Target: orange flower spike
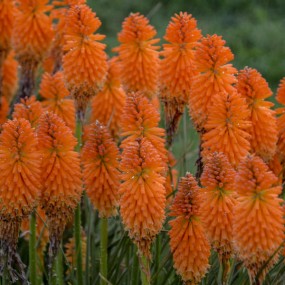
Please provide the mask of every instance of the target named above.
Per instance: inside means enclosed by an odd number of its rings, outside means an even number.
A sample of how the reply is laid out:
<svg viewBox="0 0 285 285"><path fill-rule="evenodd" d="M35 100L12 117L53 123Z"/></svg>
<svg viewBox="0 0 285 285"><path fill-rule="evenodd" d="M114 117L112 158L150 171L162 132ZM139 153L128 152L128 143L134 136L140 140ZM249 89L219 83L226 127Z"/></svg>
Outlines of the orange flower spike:
<svg viewBox="0 0 285 285"><path fill-rule="evenodd" d="M249 271L253 279L262 266L263 267L282 243L284 238L284 230L283 211L281 205L283 200L277 196L283 191L280 185L276 186L278 179L268 168L261 158L254 156L248 156L244 161L240 163L235 183L235 189L238 195L237 203L234 209L234 218L233 223L234 237L234 241L239 258L242 260ZM270 268L278 259L278 254L276 254L263 271L264 273L261 279L263 279Z"/></svg>
<svg viewBox="0 0 285 285"><path fill-rule="evenodd" d="M116 214L117 210L116 209L119 200L118 191L120 183L119 160L119 151L116 145L108 131L107 128L98 122L96 122L90 126L89 134L82 151L82 163L84 168L83 175L87 194L95 208L98 209L100 217L109 217Z"/></svg>
<svg viewBox="0 0 285 285"><path fill-rule="evenodd" d="M2 87L2 96L4 96L9 103L12 99L16 91L18 83L18 63L15 59L14 57L15 55L14 51L10 51L8 55L3 64L3 68Z"/></svg>
<svg viewBox="0 0 285 285"><path fill-rule="evenodd" d="M70 274L72 269L75 270L76 268L76 248L74 235L73 237L69 238L68 242L65 245L65 255L66 259L71 267L72 268L68 267L66 273L67 275ZM82 229L81 233L81 237L82 257L82 266L84 273L86 269L86 260L87 242L87 238L85 233Z"/></svg>
<svg viewBox="0 0 285 285"><path fill-rule="evenodd" d="M9 274L14 282L20 275L21 284L26 284L26 277L19 257L16 252L16 248L20 226L22 219L27 218L35 208L39 198L41 190L40 176L41 156L37 149L37 140L29 122L24 119L15 119L6 122L3 127L0 137L0 159L2 162L0 165L0 219L1 220L0 227L1 249L5 254L6 259L1 259L1 267L4 266L10 271ZM5 262L17 264L20 272L16 274L13 266L6 266Z"/></svg>
<svg viewBox="0 0 285 285"><path fill-rule="evenodd" d="M113 57L109 62L109 67L108 72L107 79L101 91L93 98L92 102L92 106L91 121L94 122L97 120L108 127L110 131L113 136L117 136L120 128L121 116L121 110L125 107L126 95L122 87L120 79L120 70L118 65L117 58Z"/></svg>
<svg viewBox="0 0 285 285"><path fill-rule="evenodd" d="M120 203L120 211L123 223L131 238L137 245L141 254L150 259L150 246L154 238L158 234L162 227L165 216L166 195L165 194L165 179L160 173L164 170L161 166L161 160L159 155L150 142L145 139L139 139L130 143L123 151L120 167L122 173L122 177L123 182L120 186L119 192L121 196Z"/></svg>
<svg viewBox="0 0 285 285"><path fill-rule="evenodd" d="M17 102L20 102L19 98L23 98L30 97L34 92L36 77L36 72L39 64L43 59L49 48L53 37L52 24L51 18L47 14L50 10L52 6L48 5L48 0L18 0L17 11L15 17L15 21L12 40L17 59L21 67L20 72L20 84L18 94Z"/></svg>
<svg viewBox="0 0 285 285"><path fill-rule="evenodd" d="M50 239L50 248L49 252L51 259L56 255L60 241L62 235L66 224L72 217L75 209L80 200L82 188L79 154L73 150L77 143L75 138L72 134L71 129L67 127L63 120L55 114L47 112L41 115L38 128L39 148L43 156L42 165L42 174L43 188L41 204L46 213Z"/></svg>
<svg viewBox="0 0 285 285"><path fill-rule="evenodd" d="M21 98L21 103L15 104L15 106L13 114L13 119L17 119L24 118L29 121L32 127L35 128L38 126L39 120L41 115L43 111L41 104L39 101L37 101L35 96L31 96L33 97L22 99Z"/></svg>
<svg viewBox="0 0 285 285"><path fill-rule="evenodd" d="M69 93L65 86L62 72L58 72L52 75L48 73L44 73L40 87L39 94L45 99L42 103L43 107L48 111L53 112L61 118L74 133L75 129L75 109L74 100L65 98L69 96Z"/></svg>
<svg viewBox="0 0 285 285"><path fill-rule="evenodd" d="M185 283L186 284L199 284L209 268L210 246L206 238L200 217L201 213L200 205L201 201L200 196L200 189L196 181L190 173L186 173L186 177L182 177L178 186L178 191L174 199L171 209L170 216L174 216L176 218L169 222L171 228L169 232L170 240L170 246L174 262L174 267Z"/></svg>
<svg viewBox="0 0 285 285"><path fill-rule="evenodd" d="M203 130L204 125L210 112L209 109L213 102L212 97L219 92L223 92L232 93L234 89L233 85L236 81L235 75L238 71L230 64L228 62L233 60L234 56L230 49L225 46L225 42L221 36L213 35L208 35L203 38L196 51L196 56L195 63L198 74L194 77L190 96L189 97L189 102L190 114L198 130Z"/></svg>
<svg viewBox="0 0 285 285"><path fill-rule="evenodd" d="M216 151L219 152L223 152L228 158L231 164L236 167L239 163L248 153L250 149L250 135L251 123L248 119L250 114L249 110L245 101L238 93L234 92L228 94L224 92L213 95L213 105L208 109L209 113L207 122L205 125L205 129L206 133L202 135L202 145L203 149L202 156L206 157L207 153Z"/></svg>
<svg viewBox="0 0 285 285"><path fill-rule="evenodd" d="M278 181L277 184L281 185L283 180L283 176L284 172L280 157L279 153L277 152L270 161L267 162L267 164L270 170L278 177Z"/></svg>
<svg viewBox="0 0 285 285"><path fill-rule="evenodd" d="M236 173L235 171L224 154L220 152L214 152L205 159L204 169L201 178L201 183L204 188L202 191L202 200L201 204L202 212L202 217L207 234L214 248L219 254L220 258L225 261L229 259L232 253L233 231L233 208L235 204L234 183Z"/></svg>
<svg viewBox="0 0 285 285"><path fill-rule="evenodd" d="M1 0L0 2L0 66L1 66L3 62L1 60L4 60L8 53L11 47L11 41L14 22L15 14L15 8L14 1L8 0Z"/></svg>
<svg viewBox="0 0 285 285"><path fill-rule="evenodd" d="M21 63L32 59L37 62L41 61L50 46L53 37L52 24L51 19L45 14L50 11L52 7L51 5L47 5L49 1L47 0L18 0L19 3L15 19L15 22L13 34L13 42L14 48L18 58Z"/></svg>
<svg viewBox="0 0 285 285"><path fill-rule="evenodd" d="M237 90L241 96L245 98L251 112L252 129L251 130L251 143L252 151L267 161L272 158L276 150L277 138L278 134L277 127L277 122L274 111L270 109L274 104L270 102L264 101L264 99L270 97L272 94L267 82L257 70L250 68L246 68L241 70L238 76Z"/></svg>
<svg viewBox="0 0 285 285"><path fill-rule="evenodd" d="M168 43L163 45L163 50L161 54L163 58L160 65L161 97L165 104L166 130L167 128L168 145L170 146L180 121L181 116L184 112L184 108L189 99L189 95L192 83L193 74L196 74L194 65L195 49L201 36L201 31L197 29L197 24L195 19L189 14L181 12L172 17L165 34L164 39L170 43Z"/></svg>
<svg viewBox="0 0 285 285"><path fill-rule="evenodd" d="M163 45L163 51L160 52L164 59L161 62L161 80L163 96L166 91L171 98L175 98L185 103L187 102L191 85L193 74L195 74L194 67L194 60L195 56L194 51L201 36L201 31L197 27L196 20L189 14L181 12L172 17L166 31L164 38L168 43Z"/></svg>
<svg viewBox="0 0 285 285"><path fill-rule="evenodd" d="M121 44L120 46L114 49L114 51L118 52L121 66L121 77L124 87L127 92L134 91L140 91L144 93L144 95L150 98L154 97L158 93L159 67L159 57L158 46L154 46L160 39L153 39L157 31L149 24L149 20L144 16L137 13L131 13L124 21L122 25L122 30L118 35L118 40Z"/></svg>
<svg viewBox="0 0 285 285"><path fill-rule="evenodd" d="M62 65L62 58L63 54L62 51L62 47L64 44L64 38L66 23L66 17L68 10L71 6L76 5L84 4L87 2L84 0L70 0L56 1L51 2L55 8L51 12L51 19L57 24L53 26L55 36L52 42L52 44L49 52L43 63L43 67L46 72L51 73L55 73L61 69Z"/></svg>
<svg viewBox="0 0 285 285"><path fill-rule="evenodd" d="M121 136L126 138L122 141L121 147L123 148L131 142L135 141L138 138L145 138L152 143L158 152L161 158L162 162L166 165L168 158L167 150L165 148L165 140L164 138L165 134L164 129L158 127L159 122L160 118L159 114L157 110L142 93L136 92L138 93L131 93L127 96L125 108L124 108L121 120L121 125L122 131Z"/></svg>
<svg viewBox="0 0 285 285"><path fill-rule="evenodd" d="M65 42L63 49L66 52L63 58L63 62L64 76L69 90L70 90L76 101L78 110L84 114L89 99L99 91L103 85L106 78L108 66L107 63L107 56L104 50L106 46L105 44L99 42L106 37L103 35L93 33L101 26L101 22L87 5L75 5L70 8L66 19Z"/></svg>

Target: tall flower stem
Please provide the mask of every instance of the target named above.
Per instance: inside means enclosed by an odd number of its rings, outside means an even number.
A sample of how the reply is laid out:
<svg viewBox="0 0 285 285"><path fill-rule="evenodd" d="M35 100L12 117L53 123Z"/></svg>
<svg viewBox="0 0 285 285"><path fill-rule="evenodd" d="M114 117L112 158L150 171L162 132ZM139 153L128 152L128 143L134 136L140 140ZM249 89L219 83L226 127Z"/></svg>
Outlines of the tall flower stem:
<svg viewBox="0 0 285 285"><path fill-rule="evenodd" d="M132 270L132 276L131 278L132 284L137 285L139 282L139 261L137 255L138 254L134 254L133 264L132 267L133 267ZM135 245L135 251L133 252L137 251L137 247Z"/></svg>
<svg viewBox="0 0 285 285"><path fill-rule="evenodd" d="M34 211L31 215L30 220L30 230L29 249L29 264L30 270L29 268L30 274L30 279L31 285L37 285L37 263L36 240L36 215Z"/></svg>
<svg viewBox="0 0 285 285"><path fill-rule="evenodd" d="M56 275L57 285L64 285L63 272L63 254L61 248L60 249L57 255L56 260Z"/></svg>
<svg viewBox="0 0 285 285"><path fill-rule="evenodd" d="M140 258L140 265L141 279L142 285L150 285L150 275L149 260L143 255L141 255Z"/></svg>
<svg viewBox="0 0 285 285"><path fill-rule="evenodd" d="M107 270L108 272L107 265L107 255L108 235L108 219L106 218L101 218L100 223L100 271L101 275L105 278L101 278L100 284L103 285L107 285L106 278L107 280Z"/></svg>
<svg viewBox="0 0 285 285"><path fill-rule="evenodd" d="M77 283L78 285L83 284L83 279L82 258L82 252L81 231L81 210L80 203L79 203L75 211L75 216L74 233L75 237L76 257L76 266L77 270L76 273L77 279ZM76 151L80 152L82 139L82 126L83 120L79 112L77 112L76 134L76 135L78 142L76 149Z"/></svg>

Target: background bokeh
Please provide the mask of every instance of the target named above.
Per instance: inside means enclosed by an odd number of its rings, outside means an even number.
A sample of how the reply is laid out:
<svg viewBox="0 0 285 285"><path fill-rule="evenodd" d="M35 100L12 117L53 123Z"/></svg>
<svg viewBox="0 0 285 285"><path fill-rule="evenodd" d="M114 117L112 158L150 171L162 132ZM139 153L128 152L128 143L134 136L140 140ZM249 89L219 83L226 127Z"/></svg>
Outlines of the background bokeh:
<svg viewBox="0 0 285 285"><path fill-rule="evenodd" d="M99 31L107 36L105 41L108 45L108 53L111 54L111 49L118 44L116 38L117 34L120 30L123 19L132 12L139 12L145 15L150 19L150 23L157 29L158 35L162 40L166 28L171 16L175 13L182 11L186 11L192 14L198 20L198 26L202 31L203 35L216 33L223 36L229 46L235 55L234 65L239 69L248 66L258 69L268 81L271 88L275 91L280 79L285 76L285 0L212 0L208 1L204 0L95 0L88 0L88 3L97 14L102 22L102 26Z"/></svg>

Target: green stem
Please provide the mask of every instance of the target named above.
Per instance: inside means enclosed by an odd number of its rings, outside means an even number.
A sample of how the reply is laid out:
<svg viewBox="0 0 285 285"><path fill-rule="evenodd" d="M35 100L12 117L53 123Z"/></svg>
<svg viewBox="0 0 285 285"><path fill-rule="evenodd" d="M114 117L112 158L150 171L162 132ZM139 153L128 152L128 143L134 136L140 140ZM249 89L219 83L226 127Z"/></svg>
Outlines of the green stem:
<svg viewBox="0 0 285 285"><path fill-rule="evenodd" d="M103 278L105 279L101 278L100 283L102 285L107 285L107 281L106 283L107 277L107 271L108 273L107 266L107 256L108 236L108 219L106 218L101 218L100 221L100 270L101 276L105 277Z"/></svg>
<svg viewBox="0 0 285 285"><path fill-rule="evenodd" d="M161 254L161 237L159 234L156 239L156 245L155 260L155 265L156 271L158 271L160 266ZM154 283L157 284L157 282ZM156 281L158 280L157 278Z"/></svg>
<svg viewBox="0 0 285 285"><path fill-rule="evenodd" d="M88 212L88 214L86 211L87 222L88 220L87 231L87 239L86 254L86 258L85 279L85 283L86 285L90 285L90 266L92 266L92 262L90 265L91 259L91 252L92 248L91 244L92 238L92 234L94 230L94 213L93 208L86 194L85 196L86 208Z"/></svg>
<svg viewBox="0 0 285 285"><path fill-rule="evenodd" d="M77 285L79 285L83 284L83 279L82 258L82 252L81 231L81 212L80 201L75 211L74 233L75 237L75 242L76 260L76 264L77 272L76 270L77 281ZM78 141L77 148L76 146L76 151L80 152L82 139L82 121L79 114L77 114L77 115L76 136Z"/></svg>
<svg viewBox="0 0 285 285"><path fill-rule="evenodd" d="M133 263L132 274L131 282L132 280L131 284L136 285L138 284L139 280L139 260L136 253L134 255ZM135 248L135 251L137 250L136 246Z"/></svg>
<svg viewBox="0 0 285 285"><path fill-rule="evenodd" d="M60 249L57 255L56 260L56 275L57 285L62 285L64 284L63 273L63 256L61 248Z"/></svg>
<svg viewBox="0 0 285 285"><path fill-rule="evenodd" d="M34 211L31 215L30 220L30 230L29 249L29 255L30 279L31 285L37 285L37 261L36 242L36 216Z"/></svg>
<svg viewBox="0 0 285 285"><path fill-rule="evenodd" d="M141 255L140 260L140 265L141 277L142 285L150 285L150 276L149 261L145 256Z"/></svg>

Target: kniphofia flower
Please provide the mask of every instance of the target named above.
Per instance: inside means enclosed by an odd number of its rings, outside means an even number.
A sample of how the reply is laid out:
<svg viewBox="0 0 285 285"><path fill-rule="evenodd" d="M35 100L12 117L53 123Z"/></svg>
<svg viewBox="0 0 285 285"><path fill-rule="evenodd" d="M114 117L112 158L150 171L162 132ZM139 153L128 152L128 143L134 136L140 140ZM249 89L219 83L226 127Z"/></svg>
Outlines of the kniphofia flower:
<svg viewBox="0 0 285 285"><path fill-rule="evenodd" d="M32 95L35 83L36 70L50 46L53 37L52 22L50 18L47 14L50 10L52 6L48 4L49 0L18 0L17 10L15 18L13 33L13 46L15 50L17 58L21 66L20 82L19 93L20 98L30 97Z"/></svg>
<svg viewBox="0 0 285 285"><path fill-rule="evenodd" d="M277 137L278 134L277 129L277 123L274 111L269 108L275 104L264 100L272 95L272 92L269 87L267 82L257 70L247 67L239 72L237 86L237 90L241 96L245 98L251 112L250 119L252 123L251 136L251 143L252 151L267 161L271 159L276 151Z"/></svg>
<svg viewBox="0 0 285 285"><path fill-rule="evenodd" d="M117 212L116 210L119 198L118 191L120 183L119 161L119 151L116 145L106 127L98 122L90 125L89 134L82 150L82 163L84 168L83 175L87 194L95 208L98 209L100 217L109 217Z"/></svg>
<svg viewBox="0 0 285 285"><path fill-rule="evenodd" d="M3 65L2 88L1 93L2 91L2 96L6 98L7 102L11 102L12 99L16 91L18 83L18 74L17 76L18 70L18 63L15 59L14 57L15 55L14 51L10 51L8 55L4 61Z"/></svg>
<svg viewBox="0 0 285 285"><path fill-rule="evenodd" d="M66 224L72 217L75 209L80 200L82 189L81 173L79 157L78 153L73 150L77 143L72 133L71 129L67 127L63 120L53 113L45 112L40 119L37 133L39 140L39 149L43 155L42 164L42 171L41 176L43 187L41 202L42 206L46 213L50 239L50 247L49 254L52 259L56 255L60 241L62 235Z"/></svg>
<svg viewBox="0 0 285 285"><path fill-rule="evenodd" d="M266 265L263 270L262 279L271 266L278 260L278 253L270 260L275 252L282 243L284 239L284 230L283 211L281 205L283 200L278 197L283 189L278 183L278 179L268 168L261 158L256 156L247 156L245 160L240 163L235 183L235 190L238 194L237 203L234 209L234 218L233 222L234 238L237 254L249 271L252 278L254 278L259 270ZM267 261L269 262L266 266Z"/></svg>
<svg viewBox="0 0 285 285"><path fill-rule="evenodd" d="M121 118L121 114L122 110L125 106L126 96L121 84L120 77L120 70L118 64L117 58L112 58L108 63L108 73L106 81L101 91L93 98L92 102L92 106L91 121L94 122L97 120L108 127L110 131L113 136L117 136L119 131Z"/></svg>
<svg viewBox="0 0 285 285"><path fill-rule="evenodd" d="M68 242L65 245L65 256L70 266L65 273L68 274L71 272L71 269L76 269L76 247L75 240L74 236L70 238L69 238ZM87 238L85 233L82 228L81 233L81 240L82 264L82 268L85 273L86 265L86 260L87 242Z"/></svg>
<svg viewBox="0 0 285 285"><path fill-rule="evenodd" d="M65 52L63 59L63 63L64 75L68 88L75 99L77 104L77 108L83 115L85 111L89 99L99 91L103 85L106 78L108 65L107 64L107 56L104 50L105 48L105 44L99 42L105 38L105 35L94 34L101 25L101 22L87 5L75 5L69 9L66 20L65 39L65 43L63 48Z"/></svg>
<svg viewBox="0 0 285 285"><path fill-rule="evenodd" d="M209 266L210 248L201 220L201 210L200 205L201 201L200 194L200 189L196 181L190 173L187 173L186 176L181 178L178 187L178 191L172 205L170 215L176 218L169 222L171 228L169 232L170 240L170 247L173 255L174 267L185 283L186 284L199 284L206 273Z"/></svg>
<svg viewBox="0 0 285 285"><path fill-rule="evenodd" d="M16 252L16 247L21 223L23 219L28 217L35 208L40 196L41 188L40 177L41 159L41 155L38 151L37 140L29 122L24 119L16 119L5 122L0 137L0 202L0 217L1 259L1 268L6 265L10 276L13 282L19 276L24 285L26 279L24 269L20 259ZM16 273L14 268L18 268L20 272Z"/></svg>
<svg viewBox="0 0 285 285"><path fill-rule="evenodd" d="M135 91L139 91L143 92L145 96L151 98L156 95L158 91L159 69L159 55L158 51L159 47L154 45L160 40L154 38L156 34L154 27L149 24L149 20L144 16L137 13L131 13L124 21L122 25L122 30L118 35L118 40L121 44L120 46L114 49L114 51L118 52L121 66L121 78L126 92Z"/></svg>
<svg viewBox="0 0 285 285"><path fill-rule="evenodd" d="M18 119L23 118L29 121L32 127L37 127L39 122L40 117L43 111L41 104L38 100L37 102L35 95L31 97L23 99L22 97L21 102L22 103L19 103L15 104L13 115L13 119Z"/></svg>
<svg viewBox="0 0 285 285"><path fill-rule="evenodd" d="M203 145L202 143L203 150L202 156L206 157L207 153L216 151L218 152L222 152L226 155L233 166L237 166L240 161L246 156L250 149L250 133L251 123L249 120L250 113L247 105L245 99L240 96L237 92L234 91L230 93L222 92L217 94L213 98L213 103L209 108L208 113L208 120L204 127L206 133L202 135Z"/></svg>
<svg viewBox="0 0 285 285"><path fill-rule="evenodd" d="M45 99L42 103L43 107L48 111L53 112L61 118L67 125L73 132L75 129L75 107L73 99L68 99L69 93L64 83L63 76L62 72L58 71L58 72L54 74L44 73L40 87L39 94Z"/></svg>
<svg viewBox="0 0 285 285"><path fill-rule="evenodd" d="M157 110L143 94L139 92L128 94L122 116L121 121L121 125L122 131L121 136L126 138L122 141L121 147L123 148L131 142L135 141L138 138L144 138L148 140L155 148L158 152L162 160L162 162L166 164L168 160L168 156L167 151L165 148L165 138L164 140L165 133L164 129L158 127L160 116Z"/></svg>
<svg viewBox="0 0 285 285"><path fill-rule="evenodd" d="M203 187L202 192L201 204L202 212L202 217L207 235L214 248L219 254L221 260L225 261L229 259L232 253L233 231L233 208L235 204L235 195L234 191L235 171L224 154L220 152L214 152L205 158L204 163L204 169L200 180Z"/></svg>
<svg viewBox="0 0 285 285"><path fill-rule="evenodd" d="M203 38L196 51L195 63L198 74L193 78L193 82L189 99L189 104L190 114L198 131L202 131L205 123L210 112L209 108L215 101L213 98L214 95L220 92L232 93L234 89L233 85L236 81L235 75L237 71L229 62L233 60L234 56L229 47L225 47L225 43L221 36L213 35L208 35Z"/></svg>
<svg viewBox="0 0 285 285"><path fill-rule="evenodd" d="M84 0L54 0L52 3L55 8L51 12L51 19L57 24L53 24L54 36L51 47L48 54L43 63L44 70L49 73L55 73L61 69L62 65L62 59L63 53L62 48L64 44L64 38L66 22L66 17L68 10L71 6L76 5L84 4L87 2Z"/></svg>
<svg viewBox="0 0 285 285"><path fill-rule="evenodd" d="M0 70L5 59L11 47L11 42L13 27L15 15L15 6L14 1L8 0L1 0L0 3L0 56Z"/></svg>
<svg viewBox="0 0 285 285"><path fill-rule="evenodd" d="M141 253L148 258L150 257L150 246L154 238L161 230L165 216L164 208L166 203L165 186L164 188L165 178L160 174L163 170L161 159L158 153L151 143L145 139L139 139L129 143L127 147L123 150L120 167L122 174L121 178L124 182L120 185L119 192L121 196L120 203L120 211L123 223L131 238L137 245Z"/></svg>
<svg viewBox="0 0 285 285"><path fill-rule="evenodd" d="M163 58L160 65L160 71L161 97L165 104L166 120L168 134L169 144L171 144L172 138L178 126L180 118L184 111L184 107L188 103L192 80L195 70L194 61L195 55L194 51L201 36L201 31L197 29L197 24L195 19L189 14L181 12L173 16L167 28L164 38L168 43L163 45L163 50L161 54Z"/></svg>

